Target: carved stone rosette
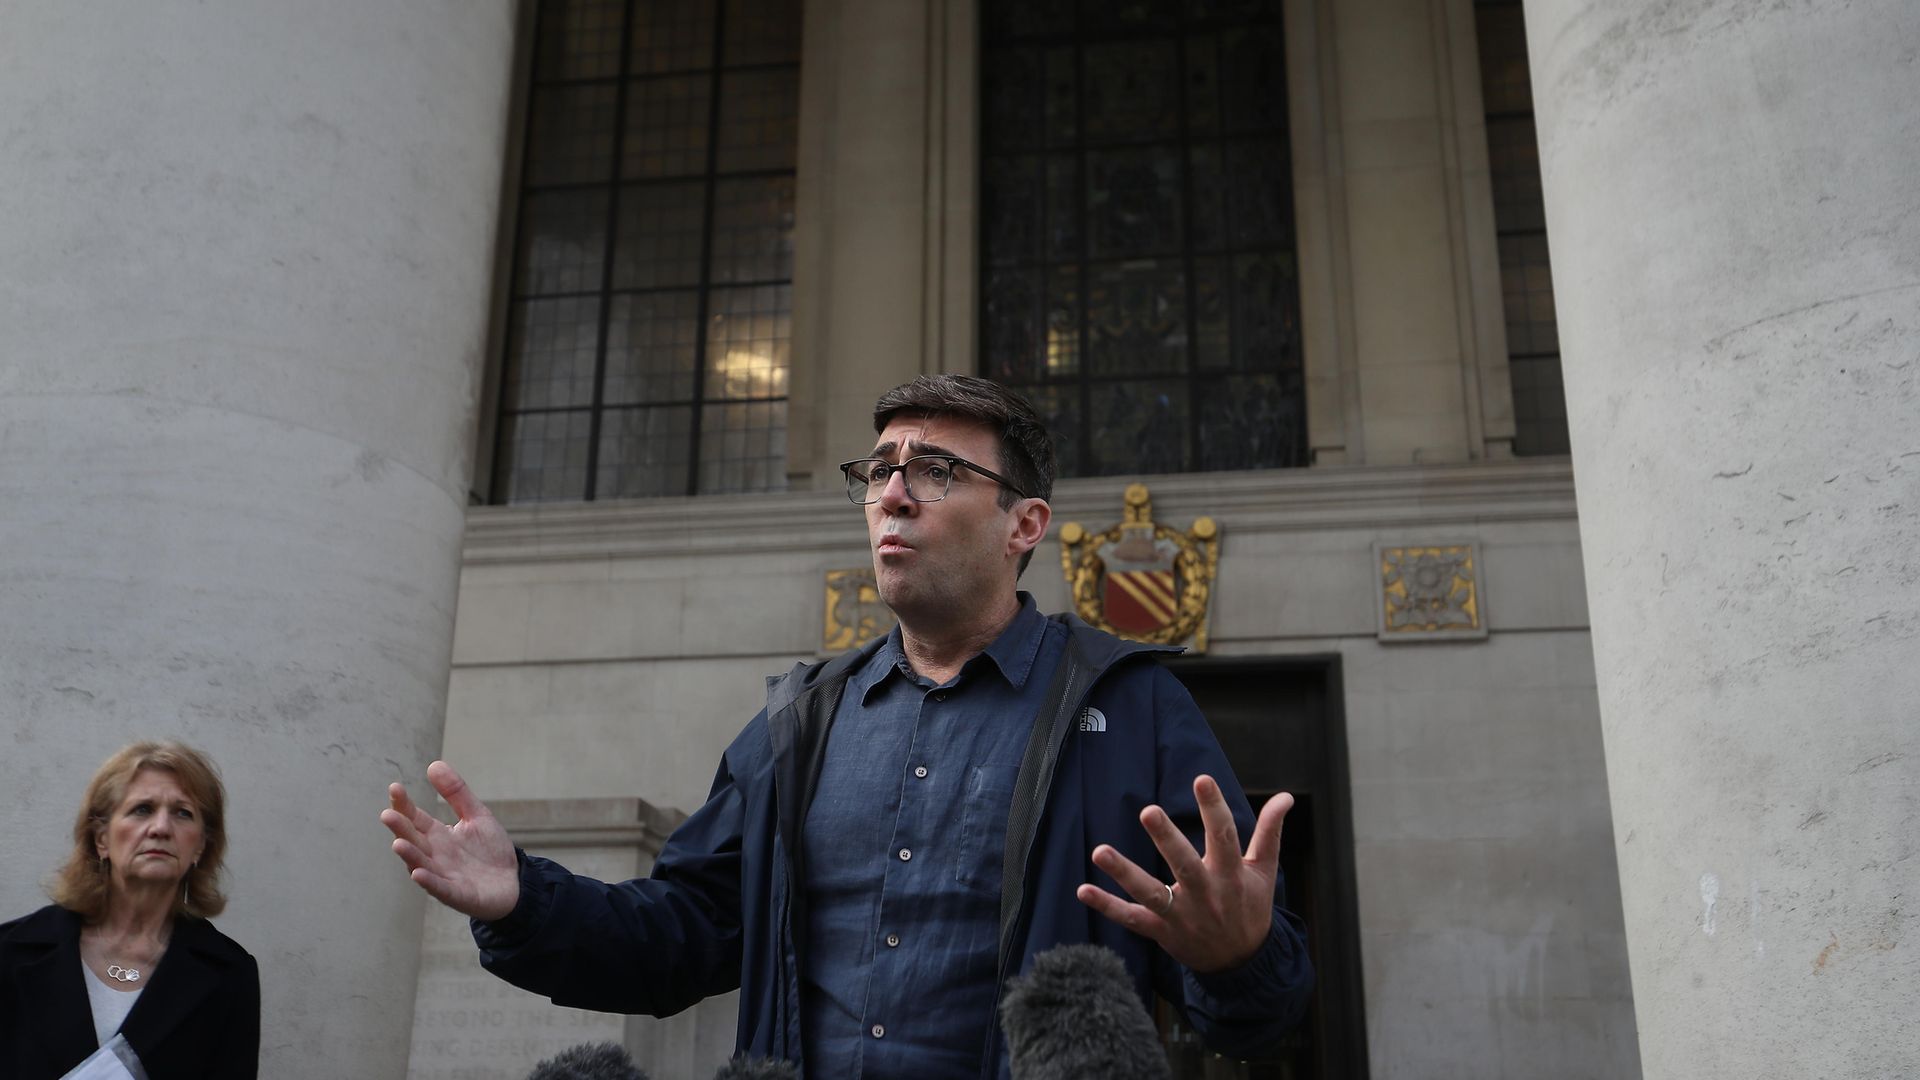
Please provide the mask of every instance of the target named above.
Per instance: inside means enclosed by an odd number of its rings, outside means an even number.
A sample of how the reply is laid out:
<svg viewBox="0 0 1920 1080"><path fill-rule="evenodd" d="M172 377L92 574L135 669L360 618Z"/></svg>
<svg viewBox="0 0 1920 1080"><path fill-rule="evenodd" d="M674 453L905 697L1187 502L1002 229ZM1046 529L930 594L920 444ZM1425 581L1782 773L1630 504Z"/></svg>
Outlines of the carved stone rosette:
<svg viewBox="0 0 1920 1080"><path fill-rule="evenodd" d="M1376 608L1378 637L1383 641L1483 639L1487 636L1484 589L1477 546L1473 541L1421 545L1376 545L1373 553L1380 586Z"/></svg>

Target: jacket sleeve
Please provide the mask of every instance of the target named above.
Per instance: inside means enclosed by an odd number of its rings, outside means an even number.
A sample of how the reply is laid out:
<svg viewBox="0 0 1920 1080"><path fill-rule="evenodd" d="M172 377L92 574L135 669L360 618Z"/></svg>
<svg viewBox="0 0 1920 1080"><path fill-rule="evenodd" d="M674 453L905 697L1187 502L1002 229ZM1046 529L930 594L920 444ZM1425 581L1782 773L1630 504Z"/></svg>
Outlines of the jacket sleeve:
<svg viewBox="0 0 1920 1080"><path fill-rule="evenodd" d="M1284 881L1277 873L1272 920L1266 939L1254 956L1237 968L1205 974L1194 973L1156 948L1155 989L1181 1009L1193 1030L1212 1051L1232 1057L1253 1058L1277 1052L1287 1033L1304 1018L1312 993L1314 977L1302 920L1285 908ZM1171 674L1155 665L1152 669L1158 737L1158 802L1197 849L1203 849L1204 831L1191 785L1203 773L1215 778L1232 809L1242 845L1251 837L1255 814L1210 729L1188 692Z"/></svg>
<svg viewBox="0 0 1920 1080"><path fill-rule="evenodd" d="M212 1067L206 1075L212 1080L257 1080L259 1068L261 1001L258 962L250 955L246 955L230 977L223 991L228 1005L223 1011L223 1028Z"/></svg>
<svg viewBox="0 0 1920 1080"><path fill-rule="evenodd" d="M555 862L521 853L521 896L515 909L501 921L472 924L483 968L517 986L546 996L559 1005L603 1011L667 1016L738 986L740 966L740 889L743 800L724 759L706 803L676 829L658 856L650 877L612 884L574 875Z"/></svg>

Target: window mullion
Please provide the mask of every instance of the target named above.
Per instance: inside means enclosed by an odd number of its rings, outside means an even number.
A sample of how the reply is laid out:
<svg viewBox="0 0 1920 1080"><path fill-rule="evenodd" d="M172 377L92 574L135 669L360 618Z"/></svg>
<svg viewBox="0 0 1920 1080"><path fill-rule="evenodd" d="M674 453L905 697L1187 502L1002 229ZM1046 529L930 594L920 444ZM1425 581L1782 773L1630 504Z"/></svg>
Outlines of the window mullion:
<svg viewBox="0 0 1920 1080"><path fill-rule="evenodd" d="M1076 376L1079 419L1078 452L1083 472L1091 473L1093 464L1092 365L1091 311L1093 299L1090 286L1091 235L1094 227L1088 194L1092 179L1087 135L1085 39L1077 26L1073 46L1074 66L1074 122L1076 173L1074 198L1078 220L1077 276L1079 352ZM1043 112L1042 145L1047 143ZM1076 21L1083 16L1076 11ZM1045 72L1043 59L1042 78Z"/></svg>
<svg viewBox="0 0 1920 1080"><path fill-rule="evenodd" d="M1201 467L1199 357L1200 348L1196 245L1194 239L1195 222L1192 160L1194 148L1190 130L1187 72L1187 24L1184 15L1174 44L1178 146L1181 183L1180 202L1182 221L1179 243L1186 307L1186 365L1188 441L1188 470L1199 471Z"/></svg>
<svg viewBox="0 0 1920 1080"><path fill-rule="evenodd" d="M688 468L685 494L698 494L702 431L705 407L712 296L712 265L722 89L722 71L726 25L726 0L716 0L710 88L698 296L696 303L695 356L693 376L693 406L689 420Z"/></svg>
<svg viewBox="0 0 1920 1080"><path fill-rule="evenodd" d="M623 10L618 63L618 87L615 98L611 160L609 166L606 228L601 281L595 364L589 420L584 499L593 502L597 496L598 465L604 416L605 381L612 305L612 287L619 244L619 220L621 196L620 176L623 167L626 132L625 119L630 90L631 38L633 32L635 0L626 0Z"/></svg>

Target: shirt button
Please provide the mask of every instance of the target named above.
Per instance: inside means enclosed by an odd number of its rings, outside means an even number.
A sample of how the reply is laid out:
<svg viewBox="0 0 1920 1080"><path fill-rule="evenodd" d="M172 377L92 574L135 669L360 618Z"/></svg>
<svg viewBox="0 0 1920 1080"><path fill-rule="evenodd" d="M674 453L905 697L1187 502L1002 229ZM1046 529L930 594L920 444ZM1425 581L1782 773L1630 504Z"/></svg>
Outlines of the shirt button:
<svg viewBox="0 0 1920 1080"><path fill-rule="evenodd" d="M885 1034L885 1030L884 1025L876 1024L870 1029L873 1037L877 1039L883 1038Z"/></svg>
<svg viewBox="0 0 1920 1080"><path fill-rule="evenodd" d="M897 934L890 933L885 936L885 941L888 947L893 948L899 947L900 939Z"/></svg>
<svg viewBox="0 0 1920 1080"><path fill-rule="evenodd" d="M919 766L915 768L914 773L915 777L923 779L927 777L928 773L928 769L924 766Z"/></svg>
<svg viewBox="0 0 1920 1080"><path fill-rule="evenodd" d="M910 849L906 848L901 848L898 854L899 859L904 862L910 860L912 856Z"/></svg>
<svg viewBox="0 0 1920 1080"><path fill-rule="evenodd" d="M933 693L933 699L937 702L944 702L948 696L945 691Z"/></svg>

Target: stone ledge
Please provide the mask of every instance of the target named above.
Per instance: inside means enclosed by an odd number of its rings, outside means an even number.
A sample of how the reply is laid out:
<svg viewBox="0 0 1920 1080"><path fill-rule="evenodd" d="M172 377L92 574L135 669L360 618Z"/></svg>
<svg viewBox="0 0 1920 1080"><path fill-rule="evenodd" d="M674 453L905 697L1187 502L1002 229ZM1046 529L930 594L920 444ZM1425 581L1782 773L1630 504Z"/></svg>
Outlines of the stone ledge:
<svg viewBox="0 0 1920 1080"><path fill-rule="evenodd" d="M650 855L658 852L667 837L687 815L679 810L661 809L638 798L559 798L502 800L490 804L490 810L522 847L534 848L637 845Z"/></svg>
<svg viewBox="0 0 1920 1080"><path fill-rule="evenodd" d="M1058 483L1053 502L1055 526L1071 519L1093 524L1119 518L1121 490L1139 478L1152 490L1155 519L1182 524L1201 514L1214 515L1233 533L1427 527L1490 522L1572 521L1576 518L1572 465L1566 458L1420 466L1340 466L1243 472L1072 479ZM683 554L709 556L777 552L848 552L865 548L860 513L836 492L805 491L518 507L475 507L468 510L463 556L465 565L624 558Z"/></svg>

